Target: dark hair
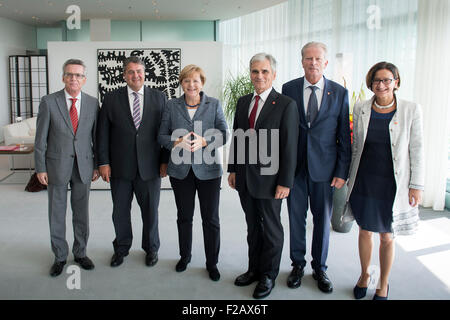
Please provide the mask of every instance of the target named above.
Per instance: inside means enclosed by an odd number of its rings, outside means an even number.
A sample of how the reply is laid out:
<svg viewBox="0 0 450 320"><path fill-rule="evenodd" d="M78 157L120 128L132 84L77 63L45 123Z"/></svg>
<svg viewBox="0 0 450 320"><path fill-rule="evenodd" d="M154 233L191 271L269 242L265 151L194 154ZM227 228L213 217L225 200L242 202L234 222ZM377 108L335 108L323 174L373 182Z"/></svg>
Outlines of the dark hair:
<svg viewBox="0 0 450 320"><path fill-rule="evenodd" d="M128 64L133 63L141 65L145 68L145 62L144 64L143 60L136 56L131 56L127 58L126 58L123 63L123 72L125 72L128 65Z"/></svg>
<svg viewBox="0 0 450 320"><path fill-rule="evenodd" d="M63 76L65 72L65 67L66 69L67 65L81 65L83 68L83 73L87 72L86 71L86 67L83 61L79 59L68 59L63 65Z"/></svg>
<svg viewBox="0 0 450 320"><path fill-rule="evenodd" d="M393 89L395 90L400 87L400 76L398 68L393 64L388 62L383 61L378 63L371 67L366 76L366 84L368 88L372 91L372 86L373 82L376 72L380 70L385 69L389 70L393 75L395 80L398 80L397 88Z"/></svg>

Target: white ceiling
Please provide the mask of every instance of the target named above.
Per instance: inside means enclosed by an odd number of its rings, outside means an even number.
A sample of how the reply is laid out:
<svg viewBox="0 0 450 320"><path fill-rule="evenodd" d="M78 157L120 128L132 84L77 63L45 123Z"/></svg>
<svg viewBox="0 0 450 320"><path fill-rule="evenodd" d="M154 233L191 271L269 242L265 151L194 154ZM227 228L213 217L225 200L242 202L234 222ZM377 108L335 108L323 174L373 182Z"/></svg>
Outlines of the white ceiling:
<svg viewBox="0 0 450 320"><path fill-rule="evenodd" d="M65 12L69 5L76 5L80 8L81 20L98 19L125 20L225 20L243 15L278 4L287 0L0 0L0 17L6 18L30 25L43 26L50 26L67 19L71 14Z"/></svg>

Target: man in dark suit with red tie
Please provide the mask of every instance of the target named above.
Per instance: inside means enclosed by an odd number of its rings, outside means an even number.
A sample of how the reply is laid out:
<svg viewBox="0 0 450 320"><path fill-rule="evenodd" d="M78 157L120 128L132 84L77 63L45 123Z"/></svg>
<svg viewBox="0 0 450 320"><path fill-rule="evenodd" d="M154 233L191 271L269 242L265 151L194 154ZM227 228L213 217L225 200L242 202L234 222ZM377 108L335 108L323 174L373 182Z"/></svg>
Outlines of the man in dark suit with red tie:
<svg viewBox="0 0 450 320"><path fill-rule="evenodd" d="M237 277L234 285L241 286L246 286L258 280L253 297L259 299L268 296L271 292L278 274L282 251L284 236L280 215L282 200L288 196L293 184L297 154L297 144L299 125L299 117L297 107L293 100L275 91L272 87L272 83L276 75L276 61L272 56L264 53L258 53L250 61L250 76L255 92L238 99L234 121L232 141L228 169L230 173L228 181L230 186L239 192L240 201L245 214L248 230L247 238L248 246L249 264L247 272Z"/></svg>
<svg viewBox="0 0 450 320"><path fill-rule="evenodd" d="M282 92L296 101L299 109L300 121L300 133L298 141L298 154L294 185L287 200L290 226L290 256L293 268L287 280L288 287L293 288L299 287L304 274L306 247L306 219L309 202L314 224L312 246L312 259L313 276L318 282L319 289L326 293L331 293L333 289L332 284L326 273L327 267L326 262L328 251L333 192L334 188L342 188L348 176L351 154L348 92L344 87L324 77L323 73L328 63L326 57L327 49L324 44L316 42L309 42L302 49L302 63L306 76L285 83L282 88Z"/></svg>
<svg viewBox="0 0 450 320"><path fill-rule="evenodd" d="M165 176L168 162L168 152L163 151L157 140L163 110L166 106L167 98L162 92L144 86L145 74L145 63L137 57L130 57L124 60L124 76L127 86L118 89L105 96L99 116L97 136L99 172L103 179L111 184L111 189L113 204L113 221L116 237L113 242L114 254L111 260L111 267L120 266L132 245L131 206L134 194L140 207L143 224L142 241L142 249L146 252L145 263L148 267L156 264L158 260L159 241L158 222L158 209L160 196L161 176Z"/></svg>

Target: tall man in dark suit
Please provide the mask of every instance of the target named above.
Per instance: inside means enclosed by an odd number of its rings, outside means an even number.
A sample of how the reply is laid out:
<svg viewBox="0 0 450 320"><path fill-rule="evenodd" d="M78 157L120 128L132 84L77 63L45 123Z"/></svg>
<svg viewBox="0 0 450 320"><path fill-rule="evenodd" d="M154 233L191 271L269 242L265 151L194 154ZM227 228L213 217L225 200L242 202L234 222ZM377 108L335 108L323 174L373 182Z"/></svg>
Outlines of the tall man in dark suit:
<svg viewBox="0 0 450 320"><path fill-rule="evenodd" d="M111 184L113 211L112 215L116 238L113 242L114 252L111 261L111 266L115 267L120 265L128 254L132 244L131 204L134 194L140 207L143 224L142 241L142 248L146 253L145 262L148 267L156 264L158 260L159 241L158 222L158 209L160 196L161 176L165 176L168 162L168 153L163 151L157 141L158 133L163 110L167 102L166 96L162 92L144 86L145 74L145 65L142 60L137 57L130 57L124 60L124 76L127 86L118 89L105 96L100 113L97 133L98 151L98 161L100 174L104 180Z"/></svg>
<svg viewBox="0 0 450 320"><path fill-rule="evenodd" d="M312 245L312 259L313 276L318 282L318 286L321 291L328 293L332 292L333 286L326 273L327 268L326 263L328 252L333 189L342 187L347 179L351 157L348 92L345 88L334 82L325 78L323 73L328 63L326 57L327 49L324 44L316 42L309 42L302 49L302 60L305 76L285 83L282 88L282 93L296 100L300 117L300 133L298 141L298 154L294 185L288 198L288 207L290 227L290 253L293 269L286 282L291 289L299 287L304 274L306 247L306 219L309 201L314 223Z"/></svg>
<svg viewBox="0 0 450 320"><path fill-rule="evenodd" d="M245 213L248 230L247 236L249 261L248 271L236 278L235 285L240 286L247 286L254 282L259 281L254 291L253 297L257 299L267 297L274 286L279 269L284 239L284 235L280 217L282 200L288 196L293 183L296 164L299 121L297 106L293 100L275 91L272 87L272 83L276 76L276 61L272 56L264 53L258 53L250 61L250 76L255 92L238 99L234 121L232 145L231 146L228 170L230 173L228 181L230 186L238 191L242 207Z"/></svg>
<svg viewBox="0 0 450 320"><path fill-rule="evenodd" d="M94 268L94 264L86 255L86 250L89 233L89 197L91 181L95 181L99 178L94 156L96 124L99 107L97 99L82 92L81 88L86 83L85 64L79 59L68 59L63 66L63 81L65 85L64 89L43 97L39 106L35 142L35 162L37 177L41 183L48 186L49 220L52 250L55 256L55 261L50 270L50 275L54 277L60 275L66 262L68 254L68 245L65 238L66 230L66 216L68 183L71 187L71 205L73 216L74 243L72 249L76 262L84 269L89 270Z"/></svg>

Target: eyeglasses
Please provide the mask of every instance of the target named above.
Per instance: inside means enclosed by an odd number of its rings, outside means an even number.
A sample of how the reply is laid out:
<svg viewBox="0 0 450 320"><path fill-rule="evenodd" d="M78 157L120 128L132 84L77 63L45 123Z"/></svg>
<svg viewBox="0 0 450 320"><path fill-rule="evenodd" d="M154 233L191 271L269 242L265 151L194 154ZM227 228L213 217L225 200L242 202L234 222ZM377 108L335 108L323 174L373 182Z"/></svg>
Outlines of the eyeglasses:
<svg viewBox="0 0 450 320"><path fill-rule="evenodd" d="M79 80L84 78L85 76L84 74L74 73L64 73L64 76L68 78L72 78L74 76Z"/></svg>
<svg viewBox="0 0 450 320"><path fill-rule="evenodd" d="M397 80L395 79L385 78L387 79L375 79L372 81L372 85L373 84L377 85L380 84L382 81L384 85L390 85L393 80Z"/></svg>

